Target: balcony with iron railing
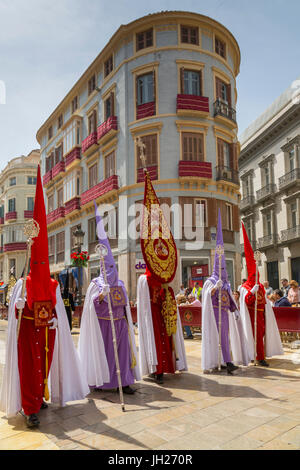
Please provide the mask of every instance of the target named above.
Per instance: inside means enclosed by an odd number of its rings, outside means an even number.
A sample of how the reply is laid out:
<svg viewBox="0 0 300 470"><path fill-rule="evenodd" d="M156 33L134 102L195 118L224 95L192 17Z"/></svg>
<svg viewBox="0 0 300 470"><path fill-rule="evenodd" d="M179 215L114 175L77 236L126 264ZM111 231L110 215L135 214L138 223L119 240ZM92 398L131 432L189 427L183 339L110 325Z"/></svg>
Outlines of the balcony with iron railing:
<svg viewBox="0 0 300 470"><path fill-rule="evenodd" d="M275 194L277 190L276 184L268 184L256 192L256 198L257 202L261 202L261 201L270 197L274 197Z"/></svg>
<svg viewBox="0 0 300 470"><path fill-rule="evenodd" d="M87 138L82 141L82 154L86 155L92 153L97 147L98 149L97 136L97 131L93 132L87 137Z"/></svg>
<svg viewBox="0 0 300 470"><path fill-rule="evenodd" d="M295 168L295 169L291 171L283 176L279 178L279 189L287 188L287 187L291 186L296 183L300 183L300 168Z"/></svg>
<svg viewBox="0 0 300 470"><path fill-rule="evenodd" d="M264 249L277 245L278 241L278 235L276 234L271 234L260 238L258 240L257 248L260 249Z"/></svg>
<svg viewBox="0 0 300 470"><path fill-rule="evenodd" d="M193 111L201 112L207 114L209 113L209 98L207 97L195 95L185 94L177 94L177 114L187 114L188 111L195 112Z"/></svg>
<svg viewBox="0 0 300 470"><path fill-rule="evenodd" d="M300 225L293 227L283 231L281 231L281 237L280 241L283 242L295 241L296 240L298 241L300 238Z"/></svg>
<svg viewBox="0 0 300 470"><path fill-rule="evenodd" d="M218 166L215 168L216 172L216 181L220 181L221 180L230 182L235 184L239 186L240 184L239 176L239 172L238 171L228 167L224 166Z"/></svg>
<svg viewBox="0 0 300 470"><path fill-rule="evenodd" d="M214 117L218 117L219 116L227 118L235 124L236 124L236 111L234 108L230 107L228 103L218 98L215 102L214 105Z"/></svg>
<svg viewBox="0 0 300 470"><path fill-rule="evenodd" d="M118 130L118 126L117 117L115 116L111 116L97 128L97 139L98 143L102 143L116 134Z"/></svg>
<svg viewBox="0 0 300 470"><path fill-rule="evenodd" d="M240 205L240 211L248 209L255 204L255 196L253 195L248 195L241 200Z"/></svg>
<svg viewBox="0 0 300 470"><path fill-rule="evenodd" d="M97 198L111 191L118 190L119 188L119 177L116 175L112 175L86 191L81 194L81 206L83 206L88 203Z"/></svg>
<svg viewBox="0 0 300 470"><path fill-rule="evenodd" d="M212 166L211 162L207 162L191 161L182 160L180 161L179 162L179 167L178 169L179 177L190 177L207 178L211 179L212 177Z"/></svg>

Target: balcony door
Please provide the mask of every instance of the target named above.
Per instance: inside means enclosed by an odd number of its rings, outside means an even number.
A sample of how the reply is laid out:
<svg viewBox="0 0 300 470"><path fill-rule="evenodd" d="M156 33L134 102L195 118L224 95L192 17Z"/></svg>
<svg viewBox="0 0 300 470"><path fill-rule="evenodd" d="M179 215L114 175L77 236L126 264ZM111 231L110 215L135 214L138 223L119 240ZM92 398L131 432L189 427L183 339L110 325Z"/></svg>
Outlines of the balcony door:
<svg viewBox="0 0 300 470"><path fill-rule="evenodd" d="M279 281L278 262L276 261L272 262L267 262L267 272L269 284L274 290L279 288Z"/></svg>
<svg viewBox="0 0 300 470"><path fill-rule="evenodd" d="M291 259L291 263L292 279L298 281L296 282L300 283L300 257L296 257L298 258L293 258Z"/></svg>

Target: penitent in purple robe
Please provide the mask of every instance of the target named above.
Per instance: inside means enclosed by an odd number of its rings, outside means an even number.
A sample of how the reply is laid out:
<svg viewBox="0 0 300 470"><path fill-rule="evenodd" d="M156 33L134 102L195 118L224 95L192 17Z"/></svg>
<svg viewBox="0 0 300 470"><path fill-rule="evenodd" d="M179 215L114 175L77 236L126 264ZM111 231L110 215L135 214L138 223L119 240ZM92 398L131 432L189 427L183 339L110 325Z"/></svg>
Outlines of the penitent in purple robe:
<svg viewBox="0 0 300 470"><path fill-rule="evenodd" d="M115 288L111 286L111 297L118 297L118 305L112 305L112 310L114 321L117 343L118 354L120 366L122 387L133 384L135 380L131 363L132 359L131 354L131 349L129 337L128 324L126 318L125 308L127 301L127 295L124 287L119 285ZM102 385L101 389L112 389L118 387L118 381L114 351L112 331L107 300L105 299L100 303L98 298L93 300L101 331L104 343L108 365L110 372L110 382ZM95 284L98 285L97 280L94 280ZM121 280L117 283L121 284Z"/></svg>

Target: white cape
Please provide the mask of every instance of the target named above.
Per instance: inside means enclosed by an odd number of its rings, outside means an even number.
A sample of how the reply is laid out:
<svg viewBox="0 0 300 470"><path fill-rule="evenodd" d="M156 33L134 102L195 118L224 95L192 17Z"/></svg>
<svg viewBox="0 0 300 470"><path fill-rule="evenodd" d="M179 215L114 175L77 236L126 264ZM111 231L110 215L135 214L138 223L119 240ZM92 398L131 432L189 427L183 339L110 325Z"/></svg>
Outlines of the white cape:
<svg viewBox="0 0 300 470"><path fill-rule="evenodd" d="M269 300L266 295L265 316L265 351L266 357L271 357L276 355L280 355L284 354L281 340L277 324L272 306ZM240 309L241 317L246 338L249 350L251 354L251 360L254 360L254 337L249 313L245 299L245 297L248 292L246 288L241 287L240 292Z"/></svg>
<svg viewBox="0 0 300 470"><path fill-rule="evenodd" d="M149 289L146 275L141 275L138 280L137 293L137 317L139 336L139 359L142 376L155 373L157 364L158 364L152 318L151 306ZM176 370L188 370L185 351L184 341L179 312L177 308L177 331L175 337L175 344L177 356L176 365Z"/></svg>
<svg viewBox="0 0 300 470"><path fill-rule="evenodd" d="M100 387L105 383L110 382L110 373L105 351L104 341L103 340L101 330L93 302L94 298L99 296L99 291L95 283L91 282L88 288L85 299L83 310L78 347L80 358L86 373L86 380L90 386ZM134 331L130 307L127 299L126 313L129 330L131 345L137 364L133 370L136 380L140 380L140 373L138 365ZM118 285L124 286L121 280Z"/></svg>
<svg viewBox="0 0 300 470"><path fill-rule="evenodd" d="M70 401L82 400L89 392L89 388L84 376L77 352L73 342L63 301L61 295L59 285L56 291L56 310L58 325L56 332L55 342L52 362L49 375L49 385L50 398L52 403L56 402L63 406ZM8 318L8 323L6 356L0 400L0 409L5 412L7 417L15 416L22 408L18 364L17 337L17 320L15 314L15 304L17 300L21 295L22 284L23 280L19 279L15 286L10 300Z"/></svg>
<svg viewBox="0 0 300 470"><path fill-rule="evenodd" d="M211 297L211 290L216 287L211 281L207 280L204 285L202 292L202 369L206 371L218 367L219 335ZM241 319L240 317L236 318L236 313L228 311L229 319L229 337L233 362L238 365L248 365L251 359L250 352L243 331ZM223 356L221 356L222 364L224 364ZM231 291L230 294L232 298Z"/></svg>

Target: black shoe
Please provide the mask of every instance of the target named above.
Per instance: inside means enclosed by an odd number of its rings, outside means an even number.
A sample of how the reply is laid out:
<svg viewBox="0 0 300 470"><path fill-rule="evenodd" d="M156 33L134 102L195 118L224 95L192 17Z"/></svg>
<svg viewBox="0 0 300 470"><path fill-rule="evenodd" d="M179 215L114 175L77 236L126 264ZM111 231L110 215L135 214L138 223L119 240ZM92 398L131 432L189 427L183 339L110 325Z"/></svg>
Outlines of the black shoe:
<svg viewBox="0 0 300 470"><path fill-rule="evenodd" d="M40 407L41 410L49 408L48 407L48 405L44 400L41 405L41 409Z"/></svg>
<svg viewBox="0 0 300 470"><path fill-rule="evenodd" d="M233 363L229 362L227 364L227 372L231 372L230 373L238 369L238 366L235 366Z"/></svg>
<svg viewBox="0 0 300 470"><path fill-rule="evenodd" d="M258 364L263 367L269 367L269 364L264 360L260 360L259 362L258 360Z"/></svg>
<svg viewBox="0 0 300 470"><path fill-rule="evenodd" d="M31 428L34 427L38 426L40 423L40 422L37 415L36 414L32 414L26 417L26 422L27 426Z"/></svg>
<svg viewBox="0 0 300 470"><path fill-rule="evenodd" d="M187 339L193 339L194 338L193 335L190 335L185 338Z"/></svg>
<svg viewBox="0 0 300 470"><path fill-rule="evenodd" d="M129 386L124 386L126 387L122 387L123 391L123 393L128 394L134 394L135 392L136 391Z"/></svg>
<svg viewBox="0 0 300 470"><path fill-rule="evenodd" d="M163 378L163 373L161 374L157 374L156 376L156 380L158 384L162 384L164 383Z"/></svg>

